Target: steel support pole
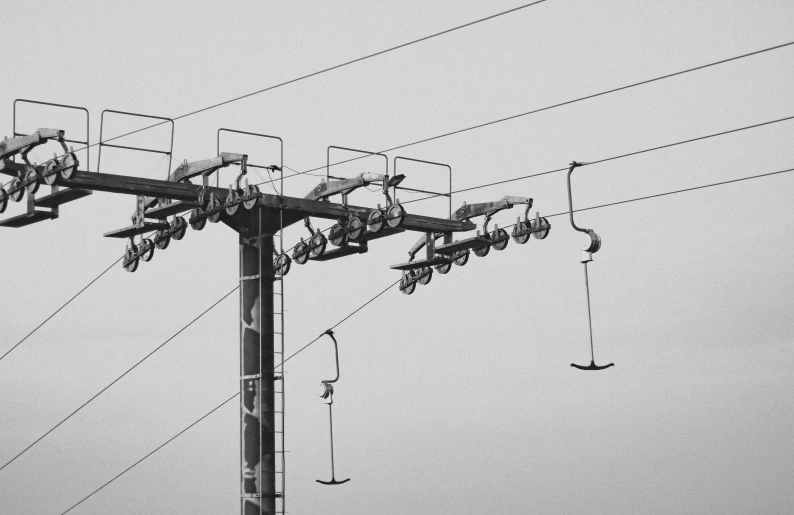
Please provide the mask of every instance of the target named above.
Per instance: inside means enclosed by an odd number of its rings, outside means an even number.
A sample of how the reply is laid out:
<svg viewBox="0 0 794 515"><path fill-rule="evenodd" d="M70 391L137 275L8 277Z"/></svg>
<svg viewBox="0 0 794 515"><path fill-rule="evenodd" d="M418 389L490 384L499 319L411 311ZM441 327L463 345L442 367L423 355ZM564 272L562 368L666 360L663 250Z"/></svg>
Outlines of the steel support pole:
<svg viewBox="0 0 794 515"><path fill-rule="evenodd" d="M250 215L249 231L240 235L240 303L241 323L240 327L241 395L241 514L246 515L276 515L276 463L274 380L274 306L273 235L262 233L262 210L254 209Z"/></svg>

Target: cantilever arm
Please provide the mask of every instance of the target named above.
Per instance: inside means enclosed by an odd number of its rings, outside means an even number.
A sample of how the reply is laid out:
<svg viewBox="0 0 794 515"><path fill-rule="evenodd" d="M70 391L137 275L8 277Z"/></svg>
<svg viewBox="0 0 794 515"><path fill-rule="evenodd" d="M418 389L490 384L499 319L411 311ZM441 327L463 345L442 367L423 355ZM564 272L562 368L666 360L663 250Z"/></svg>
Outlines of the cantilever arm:
<svg viewBox="0 0 794 515"><path fill-rule="evenodd" d="M336 373L336 377L332 380L323 380L322 383L334 383L339 379L340 375L339 367L338 350L338 344L336 339L335 339L333 331L330 329L323 333L330 336L333 341L335 349Z"/></svg>

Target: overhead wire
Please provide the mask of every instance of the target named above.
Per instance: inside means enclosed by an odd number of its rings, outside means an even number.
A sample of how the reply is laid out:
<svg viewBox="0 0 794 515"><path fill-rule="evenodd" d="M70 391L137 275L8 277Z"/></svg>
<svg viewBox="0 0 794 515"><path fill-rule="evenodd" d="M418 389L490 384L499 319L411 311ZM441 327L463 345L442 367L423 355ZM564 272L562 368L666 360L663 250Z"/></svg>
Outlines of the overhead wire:
<svg viewBox="0 0 794 515"><path fill-rule="evenodd" d="M1 356L0 357L0 361L4 358L30 337L33 334L43 326L69 304L85 291L125 257L123 255L114 261L114 262L68 300L58 308L43 321L12 347Z"/></svg>
<svg viewBox="0 0 794 515"><path fill-rule="evenodd" d="M64 515L69 512L100 491L133 468L170 443L178 437L190 429L235 398L240 395L238 391L235 394L221 403L204 415L183 429L159 446L115 476L98 488L60 514Z"/></svg>
<svg viewBox="0 0 794 515"><path fill-rule="evenodd" d="M109 480L60 514L64 515L109 485L117 479L170 443L178 437L206 418L239 395L239 390L230 397L180 431L140 459ZM399 282L399 280L390 285L360 306L331 327L330 329L334 329L362 310L365 307L381 296ZM324 332L316 338L285 359L274 368L274 370L290 359L298 354L320 339L326 333Z"/></svg>
<svg viewBox="0 0 794 515"><path fill-rule="evenodd" d="M122 255L91 281L57 309L24 337L0 357L0 361L4 358L25 341L33 334L46 324L50 320L98 280L106 274L111 269L126 256ZM149 234L148 238L155 234L154 232Z"/></svg>
<svg viewBox="0 0 794 515"><path fill-rule="evenodd" d="M650 195L573 210L577 212L598 209L611 206L655 198L739 182L777 175L794 171L794 167L772 172L723 181ZM240 392L235 392L233 395L147 454L141 458L65 511L60 515L64 515L80 504L100 491L133 468L158 451L229 402L238 396ZM331 329L335 328L355 314L397 284L399 280L389 286L332 327ZM288 357L285 362L298 354L320 339L326 333L322 334ZM551 217L561 216L570 213L566 211L546 216Z"/></svg>
<svg viewBox="0 0 794 515"><path fill-rule="evenodd" d="M247 98L281 87L340 68L403 48L468 27L531 7L548 0L539 0L532 2L448 29L383 50L302 76L240 96L184 114L172 119L174 121L181 119ZM132 131L104 140L103 143L109 142L153 128L169 122L165 121ZM93 143L77 150L82 151L98 145L100 143ZM19 342L10 350L0 357L1 359L17 346L22 342ZM115 265L119 261L115 261L109 268ZM27 336L38 330L39 326ZM41 324L42 325L47 322L49 318ZM82 289L75 297L83 291Z"/></svg>
<svg viewBox="0 0 794 515"><path fill-rule="evenodd" d="M792 120L794 116L785 117L718 132L674 142L647 148L600 159L581 164L581 167L617 160L646 153L691 143L752 129ZM451 193L460 193L527 179L560 172L568 170L568 167L564 167L541 172L487 183L452 191ZM400 203L405 204L421 201L441 196L439 194L435 194L418 199L412 199Z"/></svg>
<svg viewBox="0 0 794 515"><path fill-rule="evenodd" d="M456 31L506 15L546 2L548 0L538 0L525 4L469 22L404 43L335 65L307 74L270 86L208 106L180 115L168 121L163 121L104 140L104 143L142 132L155 127L185 118L226 105L313 77L360 62L388 53ZM95 143L77 150L80 151L97 145L100 143Z"/></svg>
<svg viewBox="0 0 794 515"><path fill-rule="evenodd" d="M563 106L615 92L624 90L646 84L681 75L737 60L794 45L794 41L777 45L713 62L646 80L634 83L620 87L581 97L556 104L506 117L469 127L427 138L426 138L380 151L381 152L387 152L419 144L425 142L437 139L484 127L525 116ZM502 182L509 182L561 171L565 170L565 168L562 168L545 172L516 178L504 181ZM43 322L40 326L35 329L2 356L0 356L0 360L17 347L23 341L37 330L53 316L58 313L56 312ZM301 175L305 175L323 168L325 166L321 166L300 172L284 177L284 179ZM333 166L361 159L361 157L357 157L331 164ZM484 185L466 189L458 190L452 193L457 193L488 186ZM402 203L416 202L433 196L420 199L413 199ZM145 129L139 130L116 137L115 139L138 132ZM509 13L513 11L506 11L498 15ZM115 261L109 268L116 264L119 261ZM617 159L622 156L616 156L611 159ZM75 297L80 294L85 290L81 290ZM521 8L535 4L527 4ZM182 119L190 114L181 116ZM495 185L501 182L488 184ZM268 181L264 181L258 185L263 184ZM445 32L448 32L455 29L451 29ZM370 54L373 56L379 54ZM736 130L745 130L743 128ZM285 85L285 82L280 85ZM644 151L651 151L649 149ZM293 169L286 167L294 171ZM94 283L92 282L88 286ZM265 90L259 91L264 92Z"/></svg>
<svg viewBox="0 0 794 515"><path fill-rule="evenodd" d="M8 461L0 467L0 472L29 450L72 417L136 368L197 321L219 304L230 295L239 289L239 285L227 293L171 336L130 367L119 376L104 387L55 425L39 437Z"/></svg>
<svg viewBox="0 0 794 515"><path fill-rule="evenodd" d="M378 151L377 153L384 153L447 137L527 116L565 106L606 95L697 71L787 47L794 45L794 41L785 43L746 53L667 74L595 93L558 103L501 118L419 140ZM342 164L362 159L369 156L360 156L329 164L327 164L284 177L284 180L328 167Z"/></svg>
<svg viewBox="0 0 794 515"><path fill-rule="evenodd" d="M749 125L674 142L638 150L592 161L581 166L587 166L620 159L686 144L774 124L794 119L794 115ZM493 186L565 171L568 167L564 167L546 171L478 185L453 191L450 193L460 193ZM122 256L73 297L51 315L30 333L2 356L0 356L0 361L73 300L123 258ZM406 204L438 197L439 193L421 198L408 200L400 203ZM284 252L288 252L294 249L294 245ZM329 231L329 227L321 232Z"/></svg>

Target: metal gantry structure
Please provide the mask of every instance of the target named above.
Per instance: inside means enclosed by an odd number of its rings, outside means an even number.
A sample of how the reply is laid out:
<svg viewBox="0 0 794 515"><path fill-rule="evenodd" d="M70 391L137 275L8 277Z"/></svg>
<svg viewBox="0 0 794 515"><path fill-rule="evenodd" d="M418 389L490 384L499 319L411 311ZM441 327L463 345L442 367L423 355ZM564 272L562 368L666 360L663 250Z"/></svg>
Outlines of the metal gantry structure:
<svg viewBox="0 0 794 515"><path fill-rule="evenodd" d="M133 273L142 261L150 261L156 249L165 250L172 240L182 240L189 226L200 231L209 223L221 222L239 234L240 327L240 351L241 511L244 515L285 513L286 464L284 442L284 280L293 262L326 261L367 252L370 241L410 231L421 235L408 252L409 261L390 267L403 273L398 287L406 295L430 281L434 271L446 275L454 265L465 266L471 253L483 257L493 248L502 251L511 239L522 245L532 236L541 240L549 234L550 222L538 214L531 218L532 198L508 196L493 202L465 204L452 213L451 168L444 164L408 158L394 158L394 175L389 175L389 158L383 154L333 146L328 148L329 162L331 149L383 156L386 169L346 179L329 175L302 199L283 195L283 143L279 137L220 128L215 158L183 162L170 172L173 149L173 119L112 110L102 112L97 171L89 171L88 158L83 168L76 153L89 147L89 115L86 108L19 99L15 105L13 136L0 142L0 172L12 178L0 191L0 214L11 204L27 200L23 213L0 220L0 226L17 228L59 217L59 207L99 191L135 196L135 206L130 225L103 234L108 237L128 240L121 266ZM101 138L106 115L151 119L172 126L168 150L111 144ZM85 115L85 139L67 139L64 130L42 128L28 135L17 132L16 105L21 102L79 111ZM169 175L163 180L101 172L102 148L154 153L169 157ZM279 164L251 164L246 153L221 152L220 136L227 131L279 141ZM449 170L450 191L434 192L403 187L404 176L395 172L400 159L445 167ZM446 196L450 202L449 219L408 213L396 197L400 189ZM358 188L378 185L385 205L374 208L351 205L347 197ZM281 187L270 194L247 182L247 170L259 168L278 174ZM510 234L495 225L492 231L487 228L495 213L520 205L526 208ZM310 234L295 245L291 256L284 248L283 229L302 221ZM49 142L56 142L63 153L43 162L31 162L34 149ZM220 187L218 170L229 167L238 167L237 179L226 188ZM311 217L336 221L326 236L311 224ZM478 230L474 235L456 240L453 235ZM484 217L481 232L471 220L478 217ZM48 195L36 196L42 186L51 188ZM324 392L332 391L331 381L323 381ZM85 145L76 151L66 143ZM330 415L331 394L326 395ZM329 200L337 195L341 202Z"/></svg>

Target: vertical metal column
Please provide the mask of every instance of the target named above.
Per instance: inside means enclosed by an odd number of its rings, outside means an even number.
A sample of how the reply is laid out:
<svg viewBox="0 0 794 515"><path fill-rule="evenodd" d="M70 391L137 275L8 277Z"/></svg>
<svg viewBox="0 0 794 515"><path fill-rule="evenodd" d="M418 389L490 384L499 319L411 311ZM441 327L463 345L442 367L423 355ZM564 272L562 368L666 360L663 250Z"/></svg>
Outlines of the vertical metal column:
<svg viewBox="0 0 794 515"><path fill-rule="evenodd" d="M261 210L257 209L250 213L249 231L240 235L240 303L241 323L240 327L241 383L241 514L246 515L276 515L275 418L276 414L274 402L274 305L273 236L262 232L263 223Z"/></svg>

